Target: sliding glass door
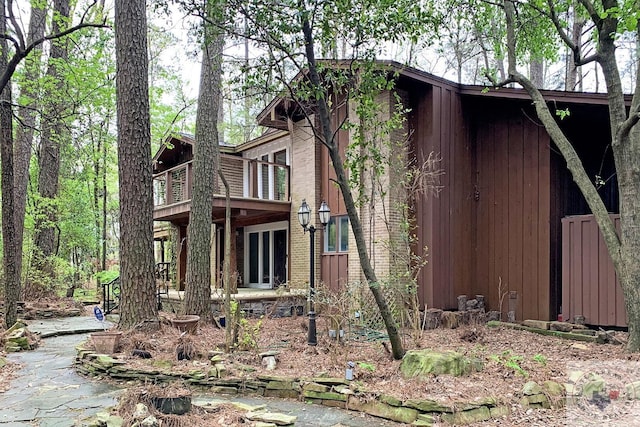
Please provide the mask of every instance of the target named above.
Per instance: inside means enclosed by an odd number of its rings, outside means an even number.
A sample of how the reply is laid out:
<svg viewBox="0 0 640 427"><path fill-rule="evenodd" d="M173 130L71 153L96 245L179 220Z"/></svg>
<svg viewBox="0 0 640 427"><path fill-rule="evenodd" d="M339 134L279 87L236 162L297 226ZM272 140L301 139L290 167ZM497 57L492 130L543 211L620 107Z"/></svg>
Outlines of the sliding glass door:
<svg viewBox="0 0 640 427"><path fill-rule="evenodd" d="M279 222L257 226L245 227L245 259L249 262L245 262L245 285L252 288L269 289L275 288L287 281L287 260L288 256L287 231L287 222Z"/></svg>

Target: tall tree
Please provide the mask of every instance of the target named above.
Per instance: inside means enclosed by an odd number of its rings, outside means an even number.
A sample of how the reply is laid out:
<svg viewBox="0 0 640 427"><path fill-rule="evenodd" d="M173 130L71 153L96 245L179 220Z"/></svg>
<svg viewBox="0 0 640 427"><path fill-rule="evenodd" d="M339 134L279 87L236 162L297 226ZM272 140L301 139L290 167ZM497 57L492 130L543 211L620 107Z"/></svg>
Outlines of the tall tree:
<svg viewBox="0 0 640 427"><path fill-rule="evenodd" d="M222 56L224 45L224 37L222 31L213 25L220 21L222 1L210 0L206 2L205 20L203 22L204 34L199 96L196 120L193 175L193 189L188 230L188 247L185 292L185 310L187 314L196 314L207 320L213 318L210 305L211 289L211 220L214 192L214 182L217 170L216 164L219 160L216 154L218 147L218 114L220 102L222 67Z"/></svg>
<svg viewBox="0 0 640 427"><path fill-rule="evenodd" d="M118 162L120 194L120 270L121 289L120 326L126 328L157 326L157 311L153 245L153 198L148 80L146 4L145 0L115 0L116 80L118 144Z"/></svg>
<svg viewBox="0 0 640 427"><path fill-rule="evenodd" d="M3 243L4 293L5 297L5 323L8 328L17 321L17 303L20 293L20 279L18 274L17 257L18 250L15 238L14 193L14 185L12 103L11 89L10 85L0 86L0 151L2 195L2 221ZM9 71L8 38L0 37L0 75ZM0 1L0 34L7 35L7 12L4 1Z"/></svg>
<svg viewBox="0 0 640 427"><path fill-rule="evenodd" d="M40 280L50 281L54 279L55 274L51 258L57 253L57 230L56 226L57 218L57 199L59 184L60 162L60 145L68 134L64 116L67 108L65 92L66 82L64 75L64 63L68 58L68 38L60 38L52 42L48 62L46 77L47 83L45 93L44 116L41 121L42 130L38 155L38 189L41 210L36 225L35 248L35 266L41 273ZM69 19L70 13L69 0L54 0L52 23L52 32L58 33L66 29L69 25ZM43 288L47 284L41 283L39 287Z"/></svg>
<svg viewBox="0 0 640 427"><path fill-rule="evenodd" d="M52 32L29 43L23 38L23 32L19 26L20 20L13 15L14 2L2 2L0 30L0 92L4 98L0 105L2 111L1 146L2 168L2 212L3 254L5 297L5 323L10 325L16 321L17 303L20 293L21 242L17 239L23 235L16 233L16 225L14 165L14 149L12 129L11 87L10 83L19 64L32 53L35 49L46 41L60 38L84 28L93 27L104 27L104 23L92 23L83 21L86 13L80 23L60 32Z"/></svg>
<svg viewBox="0 0 640 427"><path fill-rule="evenodd" d="M15 224L15 236L16 246L20 251L16 259L17 276L21 278L22 268L22 252L25 214L27 195L27 187L29 179L29 168L36 125L37 111L40 105L39 100L40 96L36 86L40 76L42 45L37 45L25 62L24 76L18 82L20 92L18 112L19 119L16 131L14 172ZM27 44L30 45L44 37L46 20L46 8L44 3L35 2L32 6L27 39Z"/></svg>
<svg viewBox="0 0 640 427"><path fill-rule="evenodd" d="M497 87L513 82L522 86L532 99L537 115L564 158L576 184L582 193L599 226L616 270L623 293L628 317L629 337L627 348L631 351L640 351L640 126L640 63L637 64L635 87L630 105L625 98L616 55L616 44L620 35L626 33L639 34L640 9L636 1L598 0L580 0L577 14L589 17L594 27L592 37L595 42L595 50L593 54L585 56L581 47L567 30L560 16L570 6L571 2L544 2L524 3L511 0L503 0L500 4L507 30L505 39L508 52L508 75L506 81L494 82ZM611 135L611 145L615 162L620 200L620 233L619 236L592 179L587 173L570 139L561 129L556 120L555 102L547 100L531 81L518 71L518 61L524 39L523 28L520 16L536 13L540 20L552 26L558 39L562 40L574 56L576 67L592 63L598 64L606 83ZM542 45L554 43L547 35L536 40Z"/></svg>

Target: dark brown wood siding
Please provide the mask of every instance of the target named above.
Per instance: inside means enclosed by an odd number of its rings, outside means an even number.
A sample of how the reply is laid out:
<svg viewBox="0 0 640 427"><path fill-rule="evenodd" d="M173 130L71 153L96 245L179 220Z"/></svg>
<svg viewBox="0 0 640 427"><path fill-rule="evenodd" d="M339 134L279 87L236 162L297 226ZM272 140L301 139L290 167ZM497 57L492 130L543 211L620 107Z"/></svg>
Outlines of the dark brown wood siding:
<svg viewBox="0 0 640 427"><path fill-rule="evenodd" d="M348 279L348 256L346 253L334 252L324 252L324 233L319 233L320 237L321 259L321 280L331 289L335 291L343 288ZM326 201L331 210L331 216L335 216L346 215L346 209L342 195L340 190L336 184L336 175L327 149L323 146L321 150L321 199ZM348 106L347 102L334 100L334 105L338 105L332 116L332 126L335 130L345 120L348 115ZM343 159L345 158L345 150L349 142L349 131L342 129L336 133L335 141L338 145L340 153ZM355 241L349 243L355 245Z"/></svg>
<svg viewBox="0 0 640 427"><path fill-rule="evenodd" d="M346 210L341 192L336 184L336 175L327 149L323 146L321 150L321 198L326 201L331 210L331 215L346 215ZM334 100L334 103L338 105L332 116L332 127L335 129L342 123L348 115L348 106L347 102L339 102ZM349 132L344 129L340 129L335 136L335 143L337 143L342 157L344 159L345 150L349 142Z"/></svg>
<svg viewBox="0 0 640 427"><path fill-rule="evenodd" d="M348 257L347 253L323 253L321 257L321 263L323 282L333 291L338 291L344 289L348 283Z"/></svg>
<svg viewBox="0 0 640 427"><path fill-rule="evenodd" d="M414 152L420 163L431 154L441 157L440 167L444 172L441 178L442 191L437 197L427 194L420 196L415 204L416 222L416 233L419 240L416 250L418 254L423 254L423 248L427 246L427 263L419 275L419 295L422 306L446 308L456 307L456 295L472 292L475 281L473 274L473 252L475 237L473 232L475 221L473 213L474 205L474 154L469 142L468 131L464 123L464 114L460 97L452 86L430 86L420 90L412 89L410 122Z"/></svg>
<svg viewBox="0 0 640 427"><path fill-rule="evenodd" d="M574 321L576 316L583 316L586 323L591 325L627 327L627 319L622 290L617 280L614 267L593 215L566 216L562 221L562 253L563 273L562 312L563 320ZM619 231L620 223L619 215L611 215Z"/></svg>
<svg viewBox="0 0 640 427"><path fill-rule="evenodd" d="M516 103L503 102L500 106L485 102L471 106L474 110L473 135L477 158L477 178L476 271L475 288L479 294L487 295L488 309L499 310L500 294L507 292L502 308L503 313L509 310L509 297L515 297L516 318L548 319L550 315L550 155L549 138L544 130L525 115Z"/></svg>

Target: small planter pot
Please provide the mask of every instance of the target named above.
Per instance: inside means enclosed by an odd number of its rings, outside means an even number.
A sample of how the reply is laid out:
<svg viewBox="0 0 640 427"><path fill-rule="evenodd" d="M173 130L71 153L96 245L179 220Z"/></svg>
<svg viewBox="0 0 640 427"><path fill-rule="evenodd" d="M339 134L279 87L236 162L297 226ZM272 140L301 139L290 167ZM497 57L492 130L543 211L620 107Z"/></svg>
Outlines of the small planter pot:
<svg viewBox="0 0 640 427"><path fill-rule="evenodd" d="M171 325L175 327L181 332L187 332L191 334L195 334L197 330L198 323L200 319L200 317L196 315L182 315L184 316L179 316L174 319L171 319Z"/></svg>
<svg viewBox="0 0 640 427"><path fill-rule="evenodd" d="M165 414L169 414L182 415L190 411L191 407L191 396L182 396L180 397L159 397L153 398L153 403L156 409Z"/></svg>
<svg viewBox="0 0 640 427"><path fill-rule="evenodd" d="M96 352L102 354L112 354L116 352L122 332L118 331L107 331L101 332L92 333L91 336Z"/></svg>

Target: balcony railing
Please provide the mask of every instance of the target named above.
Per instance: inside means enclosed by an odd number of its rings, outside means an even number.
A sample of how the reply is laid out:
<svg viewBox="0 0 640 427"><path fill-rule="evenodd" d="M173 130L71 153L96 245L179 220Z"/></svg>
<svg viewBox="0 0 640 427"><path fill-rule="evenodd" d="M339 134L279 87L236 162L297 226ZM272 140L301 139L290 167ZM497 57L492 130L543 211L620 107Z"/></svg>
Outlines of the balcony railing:
<svg viewBox="0 0 640 427"><path fill-rule="evenodd" d="M246 198L262 200L289 201L289 183L290 175L289 166L257 160L227 155L220 155L221 167L224 175L230 187L230 196L234 198ZM159 207L189 201L192 195L193 167L193 162L189 161L162 172L154 176L154 206ZM214 189L216 196L224 197L224 187L217 173L214 178Z"/></svg>

